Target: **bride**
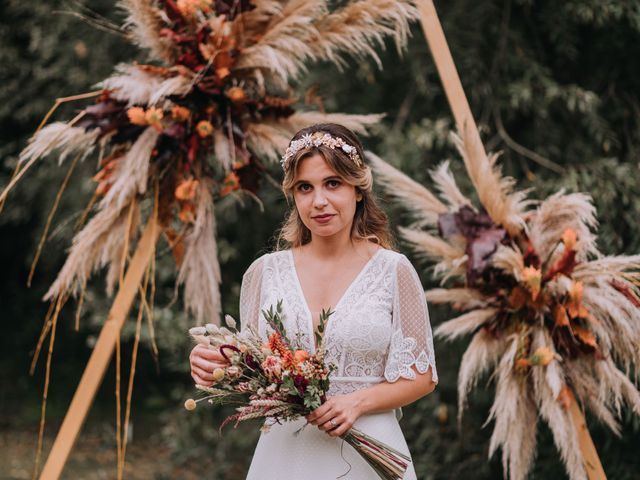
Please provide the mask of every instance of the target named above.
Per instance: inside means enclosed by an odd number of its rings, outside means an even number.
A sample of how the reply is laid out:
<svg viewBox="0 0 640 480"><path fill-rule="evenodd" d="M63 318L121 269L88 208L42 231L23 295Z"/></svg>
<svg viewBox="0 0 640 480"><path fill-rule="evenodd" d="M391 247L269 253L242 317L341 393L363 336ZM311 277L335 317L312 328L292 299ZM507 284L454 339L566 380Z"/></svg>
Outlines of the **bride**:
<svg viewBox="0 0 640 480"><path fill-rule="evenodd" d="M316 348L314 335L321 311L330 308L334 312L328 319L324 333L325 361L338 367L330 377L331 385L327 401L304 419L274 425L260 436L248 473L247 479L376 479L376 473L351 447L338 438L353 426L404 453L410 455L396 415L400 408L432 392L437 381L431 330L424 292L416 272L405 256L392 250L387 217L378 206L372 191L372 170L365 164L363 147L353 132L338 124L320 124L300 130L293 138L282 160L284 172L283 189L288 199L293 199L294 205L280 233L280 244L288 247L262 256L253 262L244 275L240 295L240 319L242 326L252 325L266 338L267 326L260 312L283 298L284 324L291 337L299 339L301 347L311 352ZM197 384L212 385L214 367L224 367L224 357L198 344L190 354L191 375ZM416 479L415 471L411 463L404 478ZM306 423L299 436L293 433Z"/></svg>

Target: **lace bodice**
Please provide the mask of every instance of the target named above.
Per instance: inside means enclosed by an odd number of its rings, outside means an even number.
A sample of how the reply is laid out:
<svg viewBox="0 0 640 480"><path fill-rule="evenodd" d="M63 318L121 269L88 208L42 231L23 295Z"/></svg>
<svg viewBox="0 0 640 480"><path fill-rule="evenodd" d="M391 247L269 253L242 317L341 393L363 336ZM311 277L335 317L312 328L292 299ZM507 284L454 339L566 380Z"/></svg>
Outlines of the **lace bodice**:
<svg viewBox="0 0 640 480"><path fill-rule="evenodd" d="M400 378L415 379L415 373L411 367L424 374L431 367L433 381L437 382L431 327L424 292L415 269L404 255L381 248L371 258L332 309L335 313L328 320L324 334L326 352L325 361L336 364L337 370L332 372L330 394L347 393L384 381L394 382ZM284 324L290 338L299 342L299 347L309 351L314 351L313 320L302 291L295 268L291 250L283 250L264 255L253 262L243 277L240 299L240 319L242 327L252 325L266 339L268 327L260 311L283 299Z"/></svg>

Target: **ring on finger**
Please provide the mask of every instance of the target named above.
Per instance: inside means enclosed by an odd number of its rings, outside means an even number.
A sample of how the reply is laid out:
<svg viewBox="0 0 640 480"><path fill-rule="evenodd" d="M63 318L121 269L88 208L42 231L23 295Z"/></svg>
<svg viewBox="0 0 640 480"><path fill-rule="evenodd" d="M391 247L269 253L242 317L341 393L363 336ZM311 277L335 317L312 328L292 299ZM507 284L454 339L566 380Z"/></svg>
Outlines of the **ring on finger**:
<svg viewBox="0 0 640 480"><path fill-rule="evenodd" d="M337 424L335 420L333 419L332 418L329 422L332 426L334 429L337 425Z"/></svg>

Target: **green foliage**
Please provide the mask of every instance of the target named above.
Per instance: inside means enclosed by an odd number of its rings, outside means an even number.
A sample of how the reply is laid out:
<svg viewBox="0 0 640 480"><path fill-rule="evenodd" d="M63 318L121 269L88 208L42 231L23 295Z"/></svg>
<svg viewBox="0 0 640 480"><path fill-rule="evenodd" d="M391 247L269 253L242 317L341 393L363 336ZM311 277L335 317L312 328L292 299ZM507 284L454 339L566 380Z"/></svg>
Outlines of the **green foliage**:
<svg viewBox="0 0 640 480"><path fill-rule="evenodd" d="M640 62L640 4L633 0L572 0L563 2L520 0L484 1L435 2L459 72L488 150L501 150L504 172L516 177L522 187L533 187L532 197L541 198L560 189L590 192L598 209L600 246L605 253L640 253L638 154L640 147ZM30 263L50 207L65 174L52 160L43 160L12 193L0 217L0 300L2 321L0 380L11 387L0 389L2 411L15 413L1 422L8 428L35 428L44 368L42 358L35 377L28 377L27 370L47 306L38 301L61 267L76 221L95 188L90 179L95 167L90 159L78 167L59 208L31 289L24 287ZM0 185L7 184L19 153L56 98L90 91L118 63L141 55L118 35L95 29L72 15L53 13L62 10L82 11L78 3L8 1L0 5L0 127ZM364 145L424 184L430 185L429 169L448 158L457 179L465 179L463 167L447 135L454 123L421 30L417 24L408 51L401 57L391 48L383 54L383 72L370 63L352 64L342 75L329 65L318 65L300 85L301 90L316 85L327 111L358 113L388 112L385 122ZM205 471L213 478L243 478L258 435L254 424L241 426L219 438L216 427L230 412L223 409L199 409L195 414L185 412L180 405L194 390L188 373L189 329L193 321L184 314L172 286L176 268L166 243L160 242L154 315L158 358L151 353L149 330L144 328L136 376L133 413L171 450L173 463L190 471ZM436 344L440 383L435 393L405 409L402 423L421 479L462 478L490 479L503 477L498 457L487 462L489 428L481 428L492 401L491 384L473 397L459 429L456 423L456 374L464 342L451 345ZM277 188L266 181L259 192L264 208L253 200L227 197L216 205L223 311L237 317L240 280L249 263L274 245L274 234L288 206ZM74 331L74 302L63 311L57 333L48 421L62 418L110 304L98 275L87 290L79 333ZM609 478L638 479L635 454L640 436L639 418L624 414L622 438L617 438L590 418L589 425ZM549 431L541 430L539 455L531 478L565 478ZM95 409L114 410L112 369L97 397ZM111 1L93 0L90 7L117 25L123 20ZM128 371L135 322L127 323L123 337L123 377ZM405 213L389 206L388 213L396 226L408 223ZM77 104L64 104L52 119L70 118ZM434 325L452 315L443 308L430 308ZM278 165L267 167L276 182L281 178ZM431 283L427 270L419 268L426 288Z"/></svg>

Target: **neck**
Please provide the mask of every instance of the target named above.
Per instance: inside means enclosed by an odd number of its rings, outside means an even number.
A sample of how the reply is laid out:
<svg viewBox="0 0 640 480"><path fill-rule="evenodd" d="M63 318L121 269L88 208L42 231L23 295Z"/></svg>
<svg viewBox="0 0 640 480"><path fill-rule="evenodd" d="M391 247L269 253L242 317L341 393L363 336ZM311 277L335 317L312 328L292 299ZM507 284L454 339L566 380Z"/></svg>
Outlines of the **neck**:
<svg viewBox="0 0 640 480"><path fill-rule="evenodd" d="M311 241L303 247L313 256L321 258L341 258L353 252L355 248L355 243L351 237L350 227L345 229L333 235L328 237L313 235Z"/></svg>

